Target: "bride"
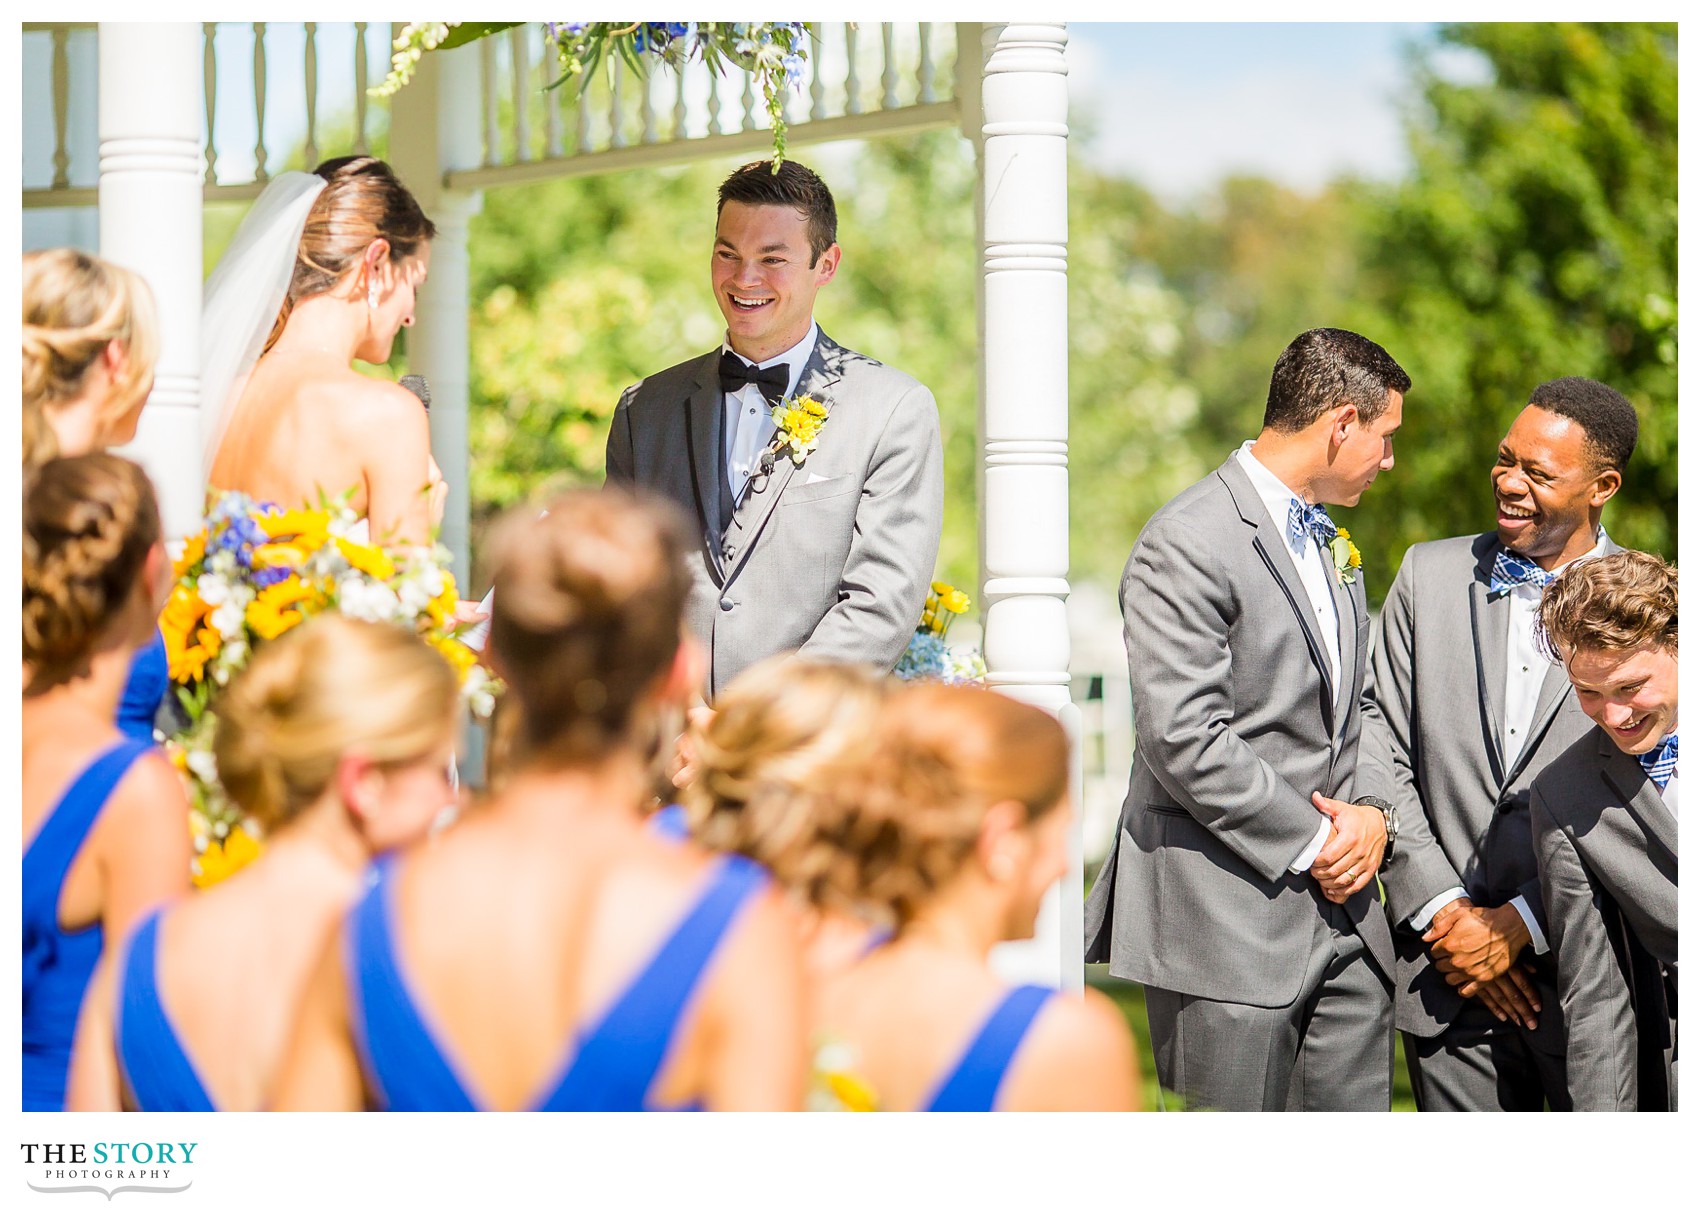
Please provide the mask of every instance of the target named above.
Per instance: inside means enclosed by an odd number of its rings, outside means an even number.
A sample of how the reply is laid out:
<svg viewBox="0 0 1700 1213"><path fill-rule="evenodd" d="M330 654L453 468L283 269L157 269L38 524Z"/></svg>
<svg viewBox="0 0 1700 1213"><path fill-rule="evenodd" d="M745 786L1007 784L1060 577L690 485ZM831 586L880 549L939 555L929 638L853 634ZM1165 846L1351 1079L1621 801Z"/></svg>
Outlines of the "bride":
<svg viewBox="0 0 1700 1213"><path fill-rule="evenodd" d="M442 513L447 488L430 453L428 418L419 398L393 382L361 375L351 363L387 363L397 331L413 323L417 290L427 276L434 225L386 163L370 156L328 160L311 173L283 173L261 194L207 285L203 313L202 388L209 405L203 462L209 485L293 508L343 498L368 522L372 539L389 543L428 543Z"/></svg>

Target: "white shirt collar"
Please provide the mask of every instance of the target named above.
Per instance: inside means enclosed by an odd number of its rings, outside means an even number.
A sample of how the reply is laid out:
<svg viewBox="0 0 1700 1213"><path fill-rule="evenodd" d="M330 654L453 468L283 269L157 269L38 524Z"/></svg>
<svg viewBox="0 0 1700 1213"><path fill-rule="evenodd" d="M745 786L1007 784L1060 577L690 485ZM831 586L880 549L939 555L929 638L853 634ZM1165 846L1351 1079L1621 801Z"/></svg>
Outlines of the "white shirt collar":
<svg viewBox="0 0 1700 1213"><path fill-rule="evenodd" d="M1252 454L1253 440L1247 440L1235 451L1235 455L1264 503L1270 515L1285 536L1291 500L1298 499L1304 504L1300 497Z"/></svg>
<svg viewBox="0 0 1700 1213"><path fill-rule="evenodd" d="M752 363L732 349L728 341L723 340L722 351L732 353L748 365L761 369L783 363L788 369L790 376L785 396L794 395L802 372L815 347L819 334L818 323L811 319L809 330L801 341L774 357L759 363Z"/></svg>

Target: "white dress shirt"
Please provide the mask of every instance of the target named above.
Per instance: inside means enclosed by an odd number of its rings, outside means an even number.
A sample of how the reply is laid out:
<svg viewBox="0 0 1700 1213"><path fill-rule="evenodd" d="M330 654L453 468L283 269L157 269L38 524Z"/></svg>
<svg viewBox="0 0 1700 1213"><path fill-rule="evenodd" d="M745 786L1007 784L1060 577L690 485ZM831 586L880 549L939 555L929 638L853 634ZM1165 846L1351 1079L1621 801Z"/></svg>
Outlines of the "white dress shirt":
<svg viewBox="0 0 1700 1213"><path fill-rule="evenodd" d="M1527 743L1544 678L1551 664L1536 644L1536 628L1543 587L1526 584L1513 587L1508 594L1507 666L1501 734L1506 769L1513 767ZM1547 952L1549 945L1526 898L1519 894L1509 903L1522 918L1530 934L1530 945L1535 955ZM1438 908L1467 894L1462 887L1453 887L1425 903L1409 920L1416 930L1425 930ZM1608 540L1602 527L1595 546L1576 560L1592 559L1604 554ZM1571 562L1551 570L1555 577L1568 568Z"/></svg>
<svg viewBox="0 0 1700 1213"><path fill-rule="evenodd" d="M1321 546L1306 533L1296 545L1287 531L1291 500L1301 499L1251 453L1252 441L1247 440L1234 454L1248 475L1294 562L1324 641L1336 702L1340 696L1340 659L1338 633L1338 616L1330 580L1336 576L1330 560L1325 562ZM1299 873L1307 870L1326 843L1333 822L1323 815L1316 836L1289 866L1289 871Z"/></svg>
<svg viewBox="0 0 1700 1213"><path fill-rule="evenodd" d="M735 503L740 499L764 449L770 444L777 428L771 417L771 407L756 384L747 384L736 392L723 394L724 422L724 449L729 483ZM723 341L723 351L732 353L745 363L758 369L784 364L790 372L785 396L795 395L802 371L814 349L819 334L818 325L812 321L808 332L800 342L777 356L760 363L750 363Z"/></svg>

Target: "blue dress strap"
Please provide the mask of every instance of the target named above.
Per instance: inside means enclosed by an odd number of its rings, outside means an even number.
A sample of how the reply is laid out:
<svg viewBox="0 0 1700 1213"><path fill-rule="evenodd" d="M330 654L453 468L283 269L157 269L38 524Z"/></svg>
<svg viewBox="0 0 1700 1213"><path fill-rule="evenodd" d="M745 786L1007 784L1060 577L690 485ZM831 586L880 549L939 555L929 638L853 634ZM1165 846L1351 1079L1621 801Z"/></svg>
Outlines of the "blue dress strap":
<svg viewBox="0 0 1700 1213"><path fill-rule="evenodd" d="M162 633L157 629L151 643L134 652L116 718L117 727L129 737L149 744L153 743L155 718L170 685L167 653Z"/></svg>
<svg viewBox="0 0 1700 1213"><path fill-rule="evenodd" d="M380 1111L477 1111L477 1107L447 1061L409 993L395 954L392 925L396 868L394 855L379 860L376 880L350 914L346 940L347 983L352 1034Z"/></svg>
<svg viewBox="0 0 1700 1213"><path fill-rule="evenodd" d="M689 830L684 805L671 803L654 812L647 820L645 824L652 833L671 840L681 841L689 837Z"/></svg>
<svg viewBox="0 0 1700 1213"><path fill-rule="evenodd" d="M98 755L77 777L38 828L24 852L22 863L22 1021L23 1089L25 1110L58 1110L63 1104L74 1027L86 988L105 943L101 922L66 931L59 923L59 906L65 879L109 797L136 759L151 747L126 738Z"/></svg>
<svg viewBox="0 0 1700 1213"><path fill-rule="evenodd" d="M539 1110L619 1111L645 1109L648 1091L662 1067L695 990L742 906L767 883L763 868L743 856L729 855L721 857L702 894L646 965L596 1023L580 1031L578 1047L569 1070Z"/></svg>
<svg viewBox="0 0 1700 1213"><path fill-rule="evenodd" d="M114 1001L116 1058L125 1084L137 1109L146 1112L207 1112L216 1110L165 1010L157 982L157 936L160 914L157 910L149 914L131 936L118 972Z"/></svg>
<svg viewBox="0 0 1700 1213"><path fill-rule="evenodd" d="M1041 985L1024 985L1013 988L992 1012L953 1068L945 1077L923 1110L933 1112L994 1110L999 1087L1018 1049L1036 1016L1055 990Z"/></svg>

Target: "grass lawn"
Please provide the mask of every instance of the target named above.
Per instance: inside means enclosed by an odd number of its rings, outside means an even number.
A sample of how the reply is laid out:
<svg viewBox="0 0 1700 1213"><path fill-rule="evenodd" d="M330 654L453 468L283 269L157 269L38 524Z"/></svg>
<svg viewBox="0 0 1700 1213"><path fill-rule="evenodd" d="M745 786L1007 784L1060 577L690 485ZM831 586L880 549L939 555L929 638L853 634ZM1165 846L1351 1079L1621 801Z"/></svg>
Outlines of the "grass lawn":
<svg viewBox="0 0 1700 1213"><path fill-rule="evenodd" d="M1152 1110L1159 1108L1159 1089L1152 1055L1142 987L1137 984L1110 977L1107 965L1087 965L1086 980L1088 985L1103 992L1113 999L1126 1017L1137 1041L1140 1065L1145 1082L1145 1105ZM1397 1043L1394 1062L1392 1111L1416 1111L1403 1054L1403 1046L1401 1038Z"/></svg>

